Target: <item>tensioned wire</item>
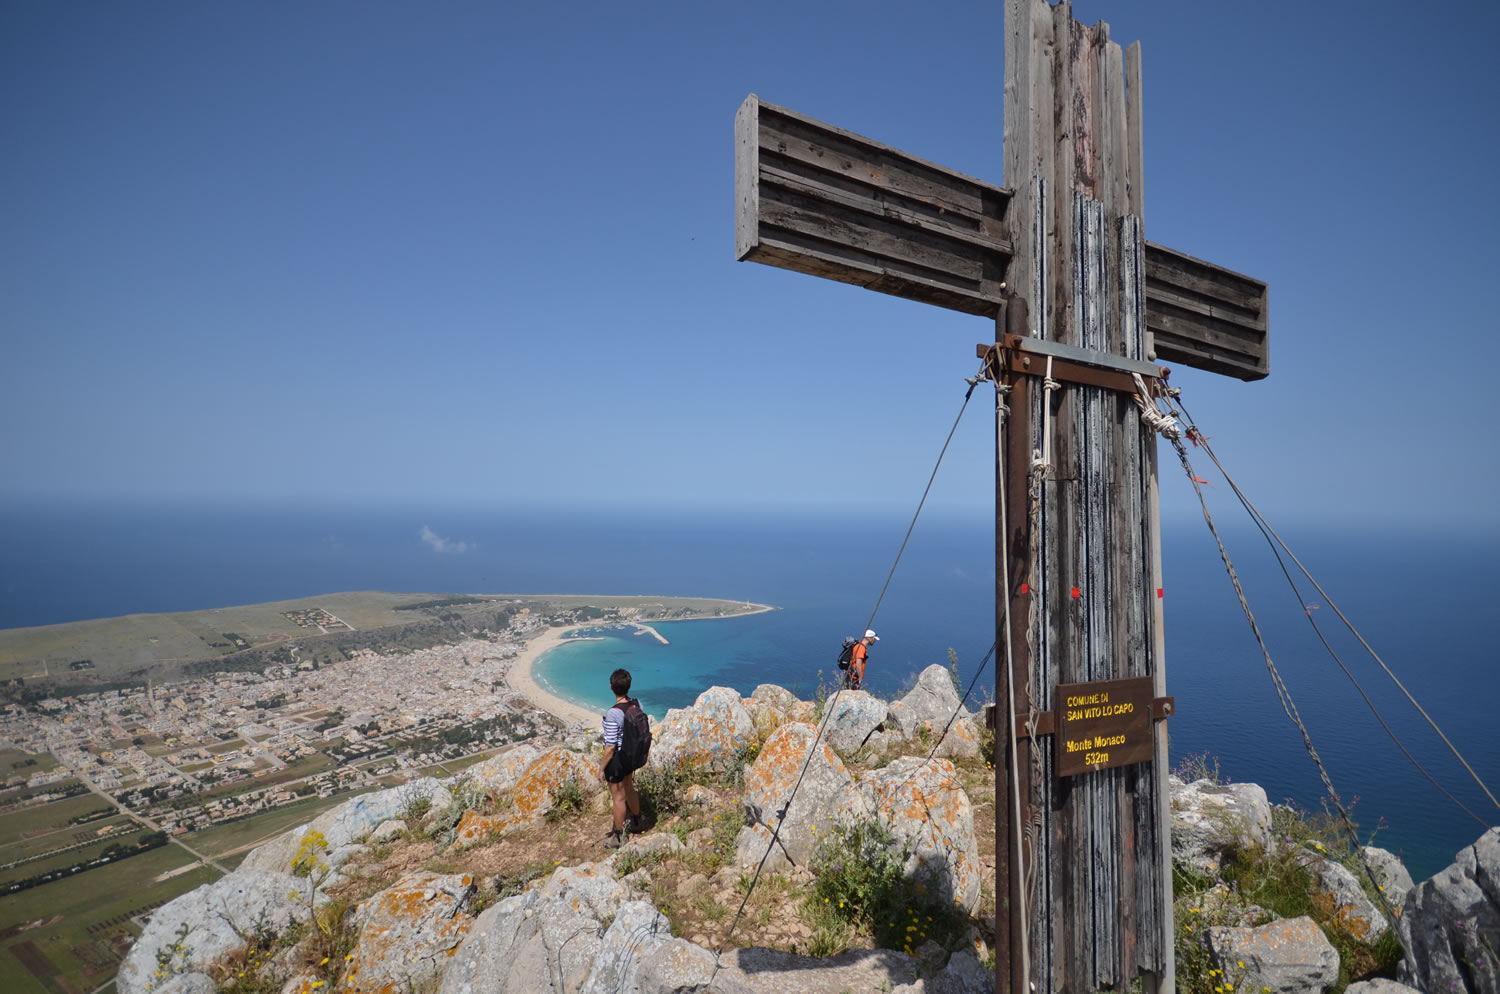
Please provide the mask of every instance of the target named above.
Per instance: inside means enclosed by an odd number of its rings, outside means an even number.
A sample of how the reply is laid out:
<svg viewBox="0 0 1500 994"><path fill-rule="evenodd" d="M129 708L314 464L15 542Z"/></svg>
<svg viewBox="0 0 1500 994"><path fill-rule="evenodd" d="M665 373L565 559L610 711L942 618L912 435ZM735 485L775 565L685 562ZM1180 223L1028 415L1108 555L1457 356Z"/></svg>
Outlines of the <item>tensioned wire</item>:
<svg viewBox="0 0 1500 994"><path fill-rule="evenodd" d="M844 687L842 681L824 705L824 713L800 770L785 804L774 813L776 822L772 829L772 835L728 931L715 952L715 965L709 981L710 986L722 967L721 960L722 954L736 930L771 853L779 841L779 834L826 727L835 710L834 706ZM922 511L944 457L976 387L986 368L982 366L978 375L965 379L969 385L959 410L941 448L911 521L867 621L865 630L871 630L881 604Z"/></svg>
<svg viewBox="0 0 1500 994"><path fill-rule="evenodd" d="M1322 644L1358 692L1375 718L1398 748L1424 778L1458 807L1489 831L1495 830L1488 821L1480 817L1438 782L1409 751L1383 717L1360 683L1328 641L1297 586L1281 555L1283 550L1353 635L1454 755L1494 805L1500 808L1500 803L1462 754L1341 610L1245 494L1225 468L1178 396L1175 400L1191 430L1190 438L1206 452L1270 547L1288 583Z"/></svg>
<svg viewBox="0 0 1500 994"><path fill-rule="evenodd" d="M1385 894L1384 887L1360 844L1357 829L1336 790L1285 683L1274 662L1250 607L1236 570L1220 536L1181 438L1169 438L1198 498L1205 521L1215 540L1239 602L1261 651L1282 708L1302 736L1305 748L1317 768L1321 780L1351 841L1352 846L1372 884L1382 907L1409 961L1416 962L1411 951L1397 929L1397 917Z"/></svg>

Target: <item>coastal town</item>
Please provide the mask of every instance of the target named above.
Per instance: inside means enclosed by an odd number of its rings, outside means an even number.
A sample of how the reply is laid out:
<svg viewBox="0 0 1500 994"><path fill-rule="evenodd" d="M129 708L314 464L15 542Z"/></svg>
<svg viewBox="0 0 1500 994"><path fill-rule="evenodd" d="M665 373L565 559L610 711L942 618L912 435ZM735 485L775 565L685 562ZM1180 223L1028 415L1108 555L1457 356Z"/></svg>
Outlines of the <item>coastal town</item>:
<svg viewBox="0 0 1500 994"><path fill-rule="evenodd" d="M653 622L725 617L771 609L763 605L699 598L392 594L368 591L137 619L110 619L9 633L0 657L0 938L12 956L0 959L0 984L67 981L66 990L89 990L107 978L155 909L173 896L229 872L262 840L351 798L428 776L452 776L519 741L570 733L598 715L549 693L532 679L531 663L558 643L624 633L668 644ZM185 629L204 647L199 657L158 658L148 679L132 680L119 658L181 638Z"/></svg>
<svg viewBox="0 0 1500 994"><path fill-rule="evenodd" d="M512 742L557 730L576 712L551 698L545 711L532 698L546 695L526 678L520 694L509 679L514 661L540 636L571 625L625 625L666 644L663 634L637 619L637 608L580 606L543 614L521 607L500 616L509 620L503 631L471 626L452 642L409 651L344 648L341 659L330 663L291 648L283 659L258 671L233 670L141 686L71 693L4 705L0 712L0 747L29 758L11 761L0 794L0 815L92 791L118 811L171 836L180 836L313 797L327 798L458 764ZM294 621L323 630L349 627L325 610L302 611Z"/></svg>

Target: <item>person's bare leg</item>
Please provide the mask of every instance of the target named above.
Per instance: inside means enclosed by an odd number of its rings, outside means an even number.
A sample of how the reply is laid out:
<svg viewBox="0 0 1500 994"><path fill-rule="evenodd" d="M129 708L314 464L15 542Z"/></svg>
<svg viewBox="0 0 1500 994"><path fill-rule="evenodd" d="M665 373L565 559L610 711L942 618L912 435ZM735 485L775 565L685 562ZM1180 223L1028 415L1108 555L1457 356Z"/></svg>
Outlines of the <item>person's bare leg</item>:
<svg viewBox="0 0 1500 994"><path fill-rule="evenodd" d="M625 777L622 782L623 788L623 802L628 809L630 815L638 820L641 816L641 810L639 796L633 781L633 773Z"/></svg>
<svg viewBox="0 0 1500 994"><path fill-rule="evenodd" d="M613 831L618 832L623 831L627 804L627 785L631 779L627 777L625 781L608 784L612 803ZM634 795L633 785L630 789L630 794Z"/></svg>

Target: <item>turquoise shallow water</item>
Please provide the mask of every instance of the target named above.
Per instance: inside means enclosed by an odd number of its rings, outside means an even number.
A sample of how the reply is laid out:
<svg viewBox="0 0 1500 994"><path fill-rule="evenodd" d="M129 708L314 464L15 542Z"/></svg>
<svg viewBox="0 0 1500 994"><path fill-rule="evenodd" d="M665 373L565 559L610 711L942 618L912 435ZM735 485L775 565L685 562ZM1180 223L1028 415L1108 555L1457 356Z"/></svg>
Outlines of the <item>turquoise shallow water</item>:
<svg viewBox="0 0 1500 994"><path fill-rule="evenodd" d="M761 683L776 683L808 699L818 684L819 652L799 643L796 618L783 610L734 618L652 623L671 644L664 645L647 633L637 634L633 628L596 628L580 630L589 640L565 643L544 654L533 667L533 678L550 692L601 713L616 700L608 685L609 674L619 667L632 672L632 693L652 717L660 720L670 708L689 707L704 689L715 685L732 687L746 697ZM824 678L832 681L832 665L824 665Z"/></svg>

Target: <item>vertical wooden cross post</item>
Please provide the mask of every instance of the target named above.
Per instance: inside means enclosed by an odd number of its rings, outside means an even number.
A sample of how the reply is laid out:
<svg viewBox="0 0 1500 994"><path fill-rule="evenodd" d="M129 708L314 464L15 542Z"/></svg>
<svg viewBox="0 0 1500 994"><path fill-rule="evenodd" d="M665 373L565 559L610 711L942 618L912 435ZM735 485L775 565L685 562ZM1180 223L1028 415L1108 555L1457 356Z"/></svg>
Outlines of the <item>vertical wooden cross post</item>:
<svg viewBox="0 0 1500 994"><path fill-rule="evenodd" d="M996 796L997 991L1072 994L1126 988L1139 976L1149 991L1173 991L1170 846L1165 728L1174 703L1165 694L1155 438L1138 413L1135 396L1165 379L1161 359L1252 380L1267 375L1266 285L1144 240L1139 47L1124 55L1104 23L1088 29L1073 20L1069 3L1006 0L1005 189L749 96L736 115L737 256L994 319L996 341L978 346L997 389L996 546L997 768L1006 771Z"/></svg>

